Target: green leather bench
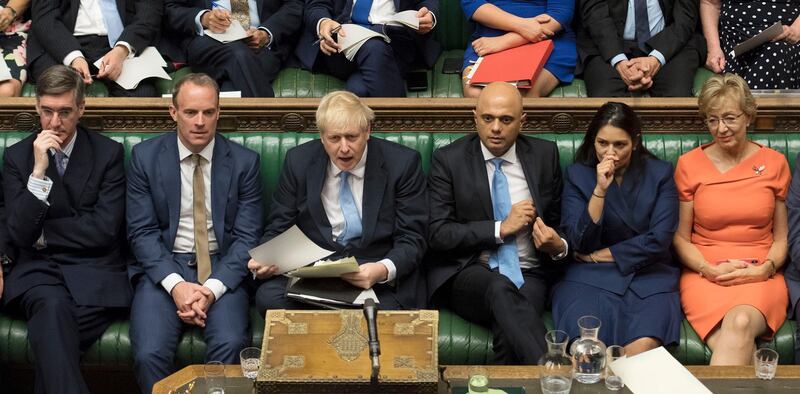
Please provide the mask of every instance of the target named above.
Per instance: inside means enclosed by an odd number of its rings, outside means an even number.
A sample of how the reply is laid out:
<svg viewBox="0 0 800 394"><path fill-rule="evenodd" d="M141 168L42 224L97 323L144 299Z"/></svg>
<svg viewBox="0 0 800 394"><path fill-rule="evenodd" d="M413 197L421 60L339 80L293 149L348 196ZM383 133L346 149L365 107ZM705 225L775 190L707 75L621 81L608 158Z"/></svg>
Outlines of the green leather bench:
<svg viewBox="0 0 800 394"><path fill-rule="evenodd" d="M441 364L486 364L492 361L491 336L486 328L466 321L446 310L441 310L439 327L439 360ZM316 137L310 133L228 133L228 137L258 152L261 159L265 203L275 190L283 157L288 149ZM84 356L83 362L86 367L127 370L132 368L131 350L127 321L121 320L114 323ZM0 314L0 364L23 366L33 364L32 353L27 342L25 322L16 317ZM646 145L655 154L674 163L680 155L708 140L708 134L660 134L645 134ZM409 146L421 153L424 168L427 172L433 150L460 137L462 133L374 133L376 137L384 138ZM686 364L708 364L710 353L686 320L682 325L680 344L670 349L677 359ZM198 329L189 329L183 336L178 348L176 363L180 366L202 362L206 347ZM793 166L795 157L800 151L800 135L784 133L753 134L756 141L783 152ZM765 345L779 350L782 363L794 363L794 321L786 321L773 340ZM560 150L562 167L570 164L582 139L582 134L537 134L538 137L556 141ZM126 152L130 152L133 145L156 134L148 133L116 132L106 134L125 145ZM253 309L251 315L252 344L261 345L264 321ZM28 135L20 132L0 133L0 161L4 149ZM552 320L548 313L545 317L547 326L552 328Z"/></svg>

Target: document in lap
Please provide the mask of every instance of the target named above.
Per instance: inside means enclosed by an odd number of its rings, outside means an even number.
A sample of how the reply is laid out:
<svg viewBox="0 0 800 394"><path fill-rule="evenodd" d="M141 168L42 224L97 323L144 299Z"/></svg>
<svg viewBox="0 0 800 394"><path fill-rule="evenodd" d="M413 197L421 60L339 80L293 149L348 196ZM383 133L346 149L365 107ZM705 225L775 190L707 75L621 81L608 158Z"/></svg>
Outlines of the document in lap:
<svg viewBox="0 0 800 394"><path fill-rule="evenodd" d="M250 250L249 253L252 258L258 262L277 265L278 269L277 274L283 274L296 269L310 264L334 253L332 251L319 247L312 241L295 225L286 231L272 239Z"/></svg>
<svg viewBox="0 0 800 394"><path fill-rule="evenodd" d="M134 57L124 60L121 73L115 82L122 87L129 90L135 89L142 80L153 77L170 80L172 79L163 69L168 65L156 48L151 46L144 49L141 53ZM102 58L93 64L100 70Z"/></svg>
<svg viewBox="0 0 800 394"><path fill-rule="evenodd" d="M338 260L320 260L311 265L299 268L288 272L286 275L299 278L337 278L344 274L358 272L359 268L358 263L354 257L349 257Z"/></svg>
<svg viewBox="0 0 800 394"><path fill-rule="evenodd" d="M536 43L528 44L480 57L476 62L467 77L471 85L485 86L492 82L501 81L508 82L520 88L531 88L553 50L552 40L546 40Z"/></svg>
<svg viewBox="0 0 800 394"><path fill-rule="evenodd" d="M368 40L374 37L379 37L388 43L391 41L388 36L377 32L357 24L343 24L341 29L345 31L345 35L338 34L337 42L341 47L340 52L344 54L349 61L353 61L356 54L363 44Z"/></svg>
<svg viewBox="0 0 800 394"><path fill-rule="evenodd" d="M227 43L243 39L247 37L247 33L238 20L232 20L231 23L226 31L222 33L215 33L207 29L203 31L205 35L207 35L211 38L223 43Z"/></svg>
<svg viewBox="0 0 800 394"><path fill-rule="evenodd" d="M326 308L335 309L345 307L354 307L362 305L367 298L372 298L375 302L379 302L376 295L372 289L363 290L339 278L294 278L289 280L287 287L286 296L295 300Z"/></svg>
<svg viewBox="0 0 800 394"><path fill-rule="evenodd" d="M777 36L783 31L781 22L776 22L776 23L754 36L738 44L729 54L730 56L734 58L743 54L771 40Z"/></svg>
<svg viewBox="0 0 800 394"><path fill-rule="evenodd" d="M410 28L415 30L419 30L419 18L415 15L419 12L415 10L408 10L399 12L391 16L385 23L391 25L402 25Z"/></svg>

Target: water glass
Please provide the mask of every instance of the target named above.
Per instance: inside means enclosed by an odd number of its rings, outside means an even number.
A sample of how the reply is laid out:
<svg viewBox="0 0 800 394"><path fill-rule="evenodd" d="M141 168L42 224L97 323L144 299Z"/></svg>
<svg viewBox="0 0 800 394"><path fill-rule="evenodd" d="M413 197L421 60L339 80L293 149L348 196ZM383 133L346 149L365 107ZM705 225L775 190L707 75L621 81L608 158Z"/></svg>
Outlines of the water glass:
<svg viewBox="0 0 800 394"><path fill-rule="evenodd" d="M468 371L468 393L484 393L489 391L489 377L488 368L481 366L471 366Z"/></svg>
<svg viewBox="0 0 800 394"><path fill-rule="evenodd" d="M261 353L261 349L256 347L248 347L243 349L240 353L240 361L243 375L250 379L255 380L258 374L261 364L260 359Z"/></svg>
<svg viewBox="0 0 800 394"><path fill-rule="evenodd" d="M223 363L219 361L210 361L204 365L204 371L207 390L207 394L224 394L225 392L224 388L225 382L225 367Z"/></svg>
<svg viewBox="0 0 800 394"><path fill-rule="evenodd" d="M756 350L754 354L754 365L756 377L763 380L770 380L774 378L779 360L779 356L776 351L768 348L762 348Z"/></svg>
<svg viewBox="0 0 800 394"><path fill-rule="evenodd" d="M625 348L617 345L607 346L606 353L606 370L605 385L607 389L614 391L620 390L624 387L624 383L621 377L615 374L611 368L611 364L615 361L626 357Z"/></svg>

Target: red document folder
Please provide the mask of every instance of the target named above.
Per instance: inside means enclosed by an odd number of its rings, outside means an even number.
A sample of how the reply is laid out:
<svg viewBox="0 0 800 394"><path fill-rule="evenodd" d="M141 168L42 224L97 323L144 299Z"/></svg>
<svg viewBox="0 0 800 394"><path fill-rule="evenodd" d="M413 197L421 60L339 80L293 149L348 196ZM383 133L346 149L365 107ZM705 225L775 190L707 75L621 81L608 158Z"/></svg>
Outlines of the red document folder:
<svg viewBox="0 0 800 394"><path fill-rule="evenodd" d="M487 55L478 59L474 66L470 80L471 85L483 86L496 81L505 81L513 84L520 88L531 88L553 49L552 40L546 40L536 43L526 44L518 47Z"/></svg>

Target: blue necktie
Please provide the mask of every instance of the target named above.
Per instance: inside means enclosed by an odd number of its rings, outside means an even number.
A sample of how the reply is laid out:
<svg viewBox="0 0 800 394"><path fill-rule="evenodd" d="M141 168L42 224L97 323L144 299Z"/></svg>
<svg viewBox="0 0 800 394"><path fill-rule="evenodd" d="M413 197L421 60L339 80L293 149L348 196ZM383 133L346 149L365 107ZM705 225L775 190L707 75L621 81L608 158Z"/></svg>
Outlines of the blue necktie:
<svg viewBox="0 0 800 394"><path fill-rule="evenodd" d="M362 229L362 224L355 201L348 182L349 172L341 172L339 176L341 181L339 195L339 202L345 221L345 228L342 234L338 237L337 242L343 246L345 246L352 241L361 237Z"/></svg>
<svg viewBox="0 0 800 394"><path fill-rule="evenodd" d="M351 17L352 22L362 25L370 25L368 17L374 0L357 0L354 5Z"/></svg>
<svg viewBox="0 0 800 394"><path fill-rule="evenodd" d="M54 155L54 159L57 171L59 175L63 177L66 167L65 160L66 156L64 152L59 150L56 150Z"/></svg>
<svg viewBox="0 0 800 394"><path fill-rule="evenodd" d="M498 250L491 254L489 260L489 267L494 269L499 267L499 272L507 277L519 288L525 283L520 268L515 233L504 238L504 243L499 246ZM507 179L502 170L503 158L495 158L491 160L495 167L492 184L493 202L493 208L494 220L499 221L504 220L508 215L511 209L511 201Z"/></svg>
<svg viewBox="0 0 800 394"><path fill-rule="evenodd" d="M100 4L101 12L107 28L107 37L109 42L109 46L113 48L122 33L124 26L117 9L115 0L100 0Z"/></svg>
<svg viewBox="0 0 800 394"><path fill-rule="evenodd" d="M650 32L649 20L647 8L647 0L634 0L635 31L636 39L638 46L642 51L647 52L645 42L651 37Z"/></svg>

